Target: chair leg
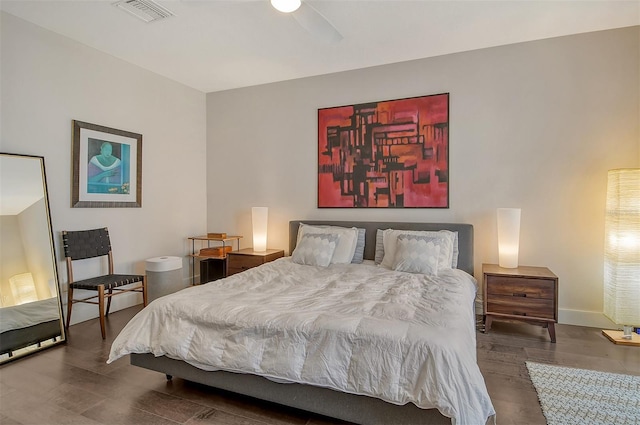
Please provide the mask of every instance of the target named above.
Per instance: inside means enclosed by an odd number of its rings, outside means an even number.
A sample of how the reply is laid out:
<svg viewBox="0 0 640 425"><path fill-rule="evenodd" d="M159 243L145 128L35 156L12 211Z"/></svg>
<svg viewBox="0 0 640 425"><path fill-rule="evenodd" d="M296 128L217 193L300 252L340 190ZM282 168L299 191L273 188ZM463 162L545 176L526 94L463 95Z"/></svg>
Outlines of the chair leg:
<svg viewBox="0 0 640 425"><path fill-rule="evenodd" d="M67 313L66 328L68 329L70 324L70 320L73 302L73 288L71 284L69 284L68 287L68 302Z"/></svg>
<svg viewBox="0 0 640 425"><path fill-rule="evenodd" d="M104 286L99 284L98 288L99 310L100 318L100 322L102 337L102 339L106 339L105 324L104 298L105 298Z"/></svg>
<svg viewBox="0 0 640 425"><path fill-rule="evenodd" d="M146 275L145 277L144 275L142 284L143 300L143 306L146 307L148 302L147 291L147 284Z"/></svg>
<svg viewBox="0 0 640 425"><path fill-rule="evenodd" d="M108 316L109 314L111 302L111 299L113 294L113 290L109 288L108 292L108 296L107 303L106 312L105 316Z"/></svg>

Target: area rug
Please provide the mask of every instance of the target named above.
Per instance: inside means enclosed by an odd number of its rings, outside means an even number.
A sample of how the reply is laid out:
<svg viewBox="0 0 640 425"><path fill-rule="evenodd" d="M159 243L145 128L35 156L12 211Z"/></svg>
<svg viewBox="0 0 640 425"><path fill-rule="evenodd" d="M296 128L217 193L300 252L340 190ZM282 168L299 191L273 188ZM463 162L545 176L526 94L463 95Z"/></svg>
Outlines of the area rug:
<svg viewBox="0 0 640 425"><path fill-rule="evenodd" d="M573 368L530 362L526 362L530 377L537 392L544 415L549 425L571 424L634 425L640 425L640 376L625 375Z"/></svg>

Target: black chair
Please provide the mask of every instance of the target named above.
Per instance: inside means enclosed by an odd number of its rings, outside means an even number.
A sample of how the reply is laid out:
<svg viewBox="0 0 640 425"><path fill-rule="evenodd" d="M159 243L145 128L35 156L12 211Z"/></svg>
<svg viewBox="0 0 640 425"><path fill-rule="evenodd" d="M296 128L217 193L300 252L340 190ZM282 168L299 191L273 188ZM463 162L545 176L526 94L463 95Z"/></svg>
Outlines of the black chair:
<svg viewBox="0 0 640 425"><path fill-rule="evenodd" d="M142 292L144 305L147 306L147 287L145 275L113 274L113 259L108 230L106 227L92 230L76 231L62 231L63 244L68 276L68 311L66 323L66 327L69 327L73 303L80 302L94 304L98 304L99 308L102 339L106 339L105 328L105 318L109 313L112 296L130 292ZM77 281L73 279L72 262L74 261L104 256L108 256L108 274ZM73 293L74 289L97 291L99 295L74 300ZM134 287L121 288L135 283L141 283ZM104 307L104 300L107 299L106 314Z"/></svg>

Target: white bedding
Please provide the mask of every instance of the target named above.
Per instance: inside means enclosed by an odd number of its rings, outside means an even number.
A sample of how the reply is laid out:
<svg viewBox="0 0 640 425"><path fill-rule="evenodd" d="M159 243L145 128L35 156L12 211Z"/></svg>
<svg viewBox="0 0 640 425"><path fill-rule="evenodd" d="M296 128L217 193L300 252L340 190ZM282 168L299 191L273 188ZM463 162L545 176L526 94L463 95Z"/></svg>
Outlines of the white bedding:
<svg viewBox="0 0 640 425"><path fill-rule="evenodd" d="M178 359L205 370L223 370L261 375L269 378L326 387L349 393L372 396L396 404L414 403L421 408L435 408L458 424L483 424L495 413L476 361L475 320L473 306L476 290L476 280L461 270L441 271L436 281L424 275L397 272L366 264L334 264L327 268L294 264L289 258L283 258L227 278L191 288L157 299L136 315L121 332L112 345L108 363L130 353L146 353Z"/></svg>

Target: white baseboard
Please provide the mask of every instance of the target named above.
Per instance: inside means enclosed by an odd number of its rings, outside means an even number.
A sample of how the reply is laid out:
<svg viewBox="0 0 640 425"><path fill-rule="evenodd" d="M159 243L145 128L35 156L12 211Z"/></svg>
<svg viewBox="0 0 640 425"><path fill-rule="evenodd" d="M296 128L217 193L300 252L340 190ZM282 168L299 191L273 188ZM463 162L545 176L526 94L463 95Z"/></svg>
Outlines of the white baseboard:
<svg viewBox="0 0 640 425"><path fill-rule="evenodd" d="M559 309L558 314L560 324L566 324L583 326L606 329L618 329L618 326L610 320L601 312L564 309Z"/></svg>

